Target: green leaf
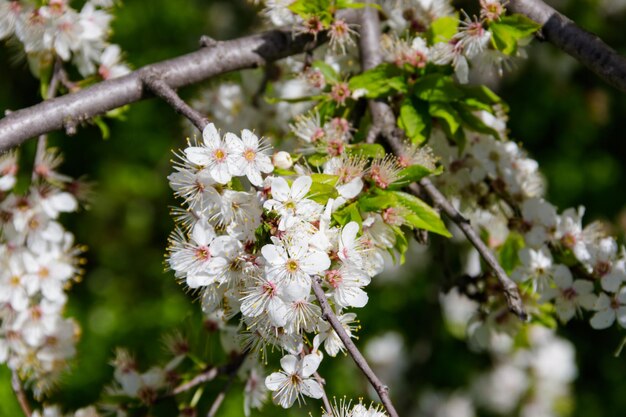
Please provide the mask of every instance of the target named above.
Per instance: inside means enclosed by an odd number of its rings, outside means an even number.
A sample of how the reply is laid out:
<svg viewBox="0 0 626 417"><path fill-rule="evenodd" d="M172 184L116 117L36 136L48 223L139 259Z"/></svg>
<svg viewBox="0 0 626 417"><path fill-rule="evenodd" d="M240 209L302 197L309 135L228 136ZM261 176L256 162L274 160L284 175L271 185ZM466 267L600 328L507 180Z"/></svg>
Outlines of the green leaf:
<svg viewBox="0 0 626 417"><path fill-rule="evenodd" d="M464 125L468 128L477 132L482 133L488 134L494 136L495 138L499 138L499 133L494 129L484 123L479 117L472 113L472 109L465 103L460 102L458 103L454 103L453 106L457 111Z"/></svg>
<svg viewBox="0 0 626 417"><path fill-rule="evenodd" d="M523 15L519 14L512 14L514 15L504 16L499 21L494 21L489 24L489 29L492 33L491 41L494 47L500 51L508 55L513 55L517 52L519 41L532 35L542 26Z"/></svg>
<svg viewBox="0 0 626 417"><path fill-rule="evenodd" d="M321 204L326 204L329 198L337 198L338 192L334 186L318 182L313 182L309 192L308 197L314 201Z"/></svg>
<svg viewBox="0 0 626 417"><path fill-rule="evenodd" d="M337 83L341 81L340 77L332 66L323 61L317 60L313 62L312 66L320 70L324 77L327 82L333 83Z"/></svg>
<svg viewBox="0 0 626 417"><path fill-rule="evenodd" d="M428 111L428 103L420 100L412 100L409 98L405 98L401 105L397 123L400 128L403 129L407 136L413 143L418 144L423 143L429 137L431 128L431 117Z"/></svg>
<svg viewBox="0 0 626 417"><path fill-rule="evenodd" d="M338 179L338 176L334 175L318 173L312 173L311 176L313 183L317 183L330 185L333 186L337 183Z"/></svg>
<svg viewBox="0 0 626 417"><path fill-rule="evenodd" d="M412 165L400 171L399 175L399 179L390 184L389 189L400 189L405 187L414 182L416 182L423 178L427 176L434 175L438 175L443 172L443 167L439 167L435 170L431 170L421 165Z"/></svg>
<svg viewBox="0 0 626 417"><path fill-rule="evenodd" d="M458 14L451 16L443 16L434 20L429 29L427 34L429 43L432 45L441 42L448 42L458 31L458 27L459 21Z"/></svg>
<svg viewBox="0 0 626 417"><path fill-rule="evenodd" d="M352 221L357 222L361 227L362 221L362 217L361 217L358 204L356 202L351 204L340 209L333 213L332 217L339 225L343 226Z"/></svg>
<svg viewBox="0 0 626 417"><path fill-rule="evenodd" d="M331 158L327 155L323 154L313 154L308 157L307 160L310 165L314 167L321 167L324 163L330 159Z"/></svg>
<svg viewBox="0 0 626 417"><path fill-rule="evenodd" d="M377 98L392 94L397 92L406 93L408 89L402 70L396 66L388 63L383 63L374 68L352 77L349 82L349 87L352 92L361 89L367 90L365 97L370 98Z"/></svg>
<svg viewBox="0 0 626 417"><path fill-rule="evenodd" d="M319 115L322 123L327 120L333 117L336 110L337 106L336 102L329 100L322 100L315 108L315 109Z"/></svg>
<svg viewBox="0 0 626 417"><path fill-rule="evenodd" d="M369 158L383 158L386 154L383 145L378 144L357 143L359 144L347 145L347 152L351 155L358 155Z"/></svg>
<svg viewBox="0 0 626 417"><path fill-rule="evenodd" d="M460 116L456 110L450 104L441 102L432 102L429 107L429 111L430 115L442 121L444 130L448 136L453 137L461 126Z"/></svg>
<svg viewBox="0 0 626 417"><path fill-rule="evenodd" d="M377 10L381 11L383 10L381 6L377 4L373 3L356 3L350 0L336 0L335 5L336 9L360 9L366 7L371 7Z"/></svg>
<svg viewBox="0 0 626 417"><path fill-rule="evenodd" d="M103 118L98 116L92 118L93 122L97 125L100 130L102 137L104 140L108 140L110 137L110 131L106 123L103 119Z"/></svg>
<svg viewBox="0 0 626 417"><path fill-rule="evenodd" d="M405 255L409 245L406 237L406 233L398 226L392 226L395 234L396 240L394 247L397 251L400 256L399 264L404 264L405 260ZM394 260L394 262L397 262L395 254L391 250L390 253Z"/></svg>
<svg viewBox="0 0 626 417"><path fill-rule="evenodd" d="M478 110L484 110L493 113L493 105L498 104L508 110L508 106L503 102L501 98L487 87L485 86L477 86L459 85L459 88L463 91L465 96L462 100L463 102L472 108Z"/></svg>
<svg viewBox="0 0 626 417"><path fill-rule="evenodd" d="M523 236L515 232L511 232L504 243L500 248L499 253L499 260L501 265L506 272L510 274L520 262L519 257L519 252L525 245Z"/></svg>
<svg viewBox="0 0 626 417"><path fill-rule="evenodd" d="M414 93L417 98L431 102L449 102L457 100L463 97L463 92L457 85L450 75L439 74L429 74L419 79L414 85Z"/></svg>
<svg viewBox="0 0 626 417"><path fill-rule="evenodd" d="M359 198L358 203L360 208L364 211L369 212L376 211L380 211L392 206L397 206L399 203L397 198L393 195L386 191L381 191L376 195L366 195Z"/></svg>
<svg viewBox="0 0 626 417"><path fill-rule="evenodd" d="M331 4L331 0L297 0L287 7L289 10L305 19L307 19L313 16L320 16L328 14L330 9Z"/></svg>
<svg viewBox="0 0 626 417"><path fill-rule="evenodd" d="M422 229L447 237L451 237L450 233L447 229L438 212L433 208L420 199L408 193L397 191L390 191L389 193L393 195L401 205L410 210L413 215L407 218L413 226Z"/></svg>

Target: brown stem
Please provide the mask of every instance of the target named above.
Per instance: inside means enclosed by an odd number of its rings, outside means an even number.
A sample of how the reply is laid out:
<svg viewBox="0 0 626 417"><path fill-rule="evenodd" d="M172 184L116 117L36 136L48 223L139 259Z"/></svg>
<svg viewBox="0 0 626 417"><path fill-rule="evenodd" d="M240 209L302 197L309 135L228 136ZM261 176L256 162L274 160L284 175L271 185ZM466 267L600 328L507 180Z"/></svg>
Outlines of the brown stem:
<svg viewBox="0 0 626 417"><path fill-rule="evenodd" d="M179 97L175 90L166 83L163 80L157 73L151 72L147 72L143 77L143 82L149 90L162 99L174 109L178 113L184 116L190 121L202 132L209 122L207 118L191 107Z"/></svg>
<svg viewBox="0 0 626 417"><path fill-rule="evenodd" d="M16 371L13 371L11 381L13 390L15 394L21 408L23 412L26 417L31 417L32 413L32 410L30 406L25 392L23 388L19 377Z"/></svg>
<svg viewBox="0 0 626 417"><path fill-rule="evenodd" d="M319 384L321 386L323 395L322 394L322 399L324 406L325 409L328 415L332 416L333 415L332 411L332 407L329 400L325 390L325 381L320 375L318 372L314 372L314 377Z"/></svg>
<svg viewBox="0 0 626 417"><path fill-rule="evenodd" d="M424 178L418 182L421 187L430 197L435 205L443 211L447 217L455 223L462 231L470 242L476 249L484 260L494 272L502 287L510 311L517 315L521 320L527 320L527 315L524 309L522 300L517 286L508 276L491 251L482 240L467 218L464 217L445 197L432 183L428 178ZM420 189L413 184L409 188L414 195L419 195Z"/></svg>
<svg viewBox="0 0 626 417"><path fill-rule="evenodd" d="M357 366L367 378L379 396L382 403L390 417L399 417L393 405L389 396L389 388L378 378L354 343L333 311L328 302L318 279L312 278L312 287L322 310L322 316L333 328L344 345L348 353L352 358Z"/></svg>

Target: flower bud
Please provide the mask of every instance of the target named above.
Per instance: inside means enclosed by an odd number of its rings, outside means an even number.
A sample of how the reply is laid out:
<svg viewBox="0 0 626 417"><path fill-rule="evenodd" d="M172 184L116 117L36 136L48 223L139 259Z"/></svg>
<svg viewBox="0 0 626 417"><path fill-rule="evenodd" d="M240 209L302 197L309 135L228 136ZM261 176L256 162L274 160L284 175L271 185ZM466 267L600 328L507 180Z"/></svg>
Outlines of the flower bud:
<svg viewBox="0 0 626 417"><path fill-rule="evenodd" d="M272 159L273 165L277 168L284 169L288 169L292 167L293 163L291 156L288 152L283 151L279 151L274 154Z"/></svg>

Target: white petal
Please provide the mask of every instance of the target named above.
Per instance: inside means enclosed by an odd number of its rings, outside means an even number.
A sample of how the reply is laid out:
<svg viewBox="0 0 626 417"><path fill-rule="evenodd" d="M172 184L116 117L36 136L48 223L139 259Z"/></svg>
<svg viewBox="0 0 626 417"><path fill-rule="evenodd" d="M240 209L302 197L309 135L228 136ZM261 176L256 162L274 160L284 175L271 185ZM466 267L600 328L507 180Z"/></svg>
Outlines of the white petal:
<svg viewBox="0 0 626 417"><path fill-rule="evenodd" d="M185 154L187 158L191 163L202 166L206 165L209 161L209 155L207 150L203 148L199 147L190 147L185 149Z"/></svg>
<svg viewBox="0 0 626 417"><path fill-rule="evenodd" d="M215 181L221 184L226 184L231 180L232 176L230 172L228 163L222 162L217 164L211 168L210 173Z"/></svg>
<svg viewBox="0 0 626 417"><path fill-rule="evenodd" d="M569 269L565 265L559 264L555 266L554 275L553 277L556 284L559 288L565 289L571 287L573 282L572 275Z"/></svg>
<svg viewBox="0 0 626 417"><path fill-rule="evenodd" d="M323 394L323 390L320 384L316 381L312 379L307 379L302 381L302 385L301 389L303 394L316 399L322 398Z"/></svg>
<svg viewBox="0 0 626 417"><path fill-rule="evenodd" d="M269 244L263 246L261 250L263 256L270 264L275 265L280 265L285 263L288 258L286 252L284 248L276 245Z"/></svg>
<svg viewBox="0 0 626 417"><path fill-rule="evenodd" d="M296 368L298 363L298 360L296 356L292 355L286 355L281 358L280 363L283 370L288 374L293 374L296 372Z"/></svg>
<svg viewBox="0 0 626 417"><path fill-rule="evenodd" d="M265 382L266 387L270 390L273 391L277 390L288 378L288 376L284 374L279 372L276 372L266 377Z"/></svg>
<svg viewBox="0 0 626 417"><path fill-rule="evenodd" d="M245 148L251 148L256 150L258 147L259 142L258 138L254 133L247 129L243 129L241 132L241 137L243 144Z"/></svg>
<svg viewBox="0 0 626 417"><path fill-rule="evenodd" d="M272 197L277 200L282 202L287 200L289 198L290 190L289 186L287 182L284 178L280 177L272 178L271 189Z"/></svg>
<svg viewBox="0 0 626 417"><path fill-rule="evenodd" d="M314 275L326 270L330 267L331 262L327 254L323 252L319 251L310 251L305 257L300 260L300 268L305 272L310 275Z"/></svg>
<svg viewBox="0 0 626 417"><path fill-rule="evenodd" d="M300 200L304 198L308 192L312 184L312 180L311 177L305 176L301 176L296 179L292 185L291 195L294 200Z"/></svg>
<svg viewBox="0 0 626 417"><path fill-rule="evenodd" d="M316 372L322 360L322 356L319 354L313 353L305 356L302 360L302 369L301 373L304 378L307 378Z"/></svg>
<svg viewBox="0 0 626 417"><path fill-rule="evenodd" d="M605 329L611 326L615 320L616 316L615 311L611 309L607 309L598 312L592 317L590 321L591 327L598 330Z"/></svg>
<svg viewBox="0 0 626 417"><path fill-rule="evenodd" d="M210 147L214 148L219 146L221 139L219 134L214 124L210 123L203 129L203 139L205 144Z"/></svg>

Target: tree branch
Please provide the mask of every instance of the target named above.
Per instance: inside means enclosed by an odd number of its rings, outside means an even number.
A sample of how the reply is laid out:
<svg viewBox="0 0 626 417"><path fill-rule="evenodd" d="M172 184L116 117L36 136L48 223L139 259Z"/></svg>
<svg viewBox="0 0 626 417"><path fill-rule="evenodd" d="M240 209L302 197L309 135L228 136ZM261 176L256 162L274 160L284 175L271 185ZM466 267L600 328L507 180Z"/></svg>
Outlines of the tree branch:
<svg viewBox="0 0 626 417"><path fill-rule="evenodd" d="M32 413L32 410L29 404L28 400L24 391L19 377L16 371L13 371L11 380L12 388L16 396L20 406L23 412L26 417L31 417Z"/></svg>
<svg viewBox="0 0 626 417"><path fill-rule="evenodd" d="M382 62L382 56L380 52L380 24L378 16L378 11L373 7L364 7L361 11L360 15L359 44L362 70L365 71L375 67ZM368 104L373 120L373 125L366 138L366 143L374 143L380 134L384 134L383 130L388 126L395 125L395 118L393 113L384 101L368 100Z"/></svg>
<svg viewBox="0 0 626 417"><path fill-rule="evenodd" d="M207 118L184 102L178 95L175 90L166 83L163 80L158 74L146 72L143 78L143 82L148 89L169 104L175 111L188 119L202 132L209 122Z"/></svg>
<svg viewBox="0 0 626 417"><path fill-rule="evenodd" d="M348 353L352 358L358 367L365 375L378 394L383 405L386 409L390 417L399 417L393 405L389 396L389 390L387 386L383 384L373 371L348 334L330 306L327 300L318 278L312 278L312 287L322 310L322 316L333 328L344 345Z"/></svg>
<svg viewBox="0 0 626 417"><path fill-rule="evenodd" d="M605 43L597 36L581 28L568 18L561 14L541 0L510 0L507 6L511 11L522 14L542 25L542 31L543 37L586 66L609 84L626 93L626 59Z"/></svg>
<svg viewBox="0 0 626 417"><path fill-rule="evenodd" d="M286 28L244 37L232 40L213 43L194 52L146 66L123 77L101 82L83 90L37 104L31 107L7 113L6 117L0 120L0 152L20 144L29 138L66 127L71 128L96 116L125 105L139 101L148 97L148 90L144 83L144 77L151 72L160 74L164 83L174 89L193 84L218 75L233 71L263 66L270 62L289 56L311 50L328 40L325 33L318 34L316 41L309 35L293 35L290 28ZM339 11L337 16L347 21L355 21L355 10Z"/></svg>
<svg viewBox="0 0 626 417"><path fill-rule="evenodd" d="M459 226L468 239L479 252L486 263L491 267L502 286L510 310L523 320L527 318L517 286L507 275L493 254L480 238L467 219L459 213L438 189L425 177L420 184L436 205L455 223ZM391 107L386 102L375 102L375 107L370 106L372 113L373 127L370 129L376 131L375 135L382 134L391 148L394 154L401 155L403 151L402 141L405 133L396 127L395 116ZM371 8L364 8L361 15L361 26L362 30L360 44L362 54L361 59L364 67L380 61L379 54L380 38L379 40L380 26L378 16ZM409 189L414 195L419 196L421 190L413 183Z"/></svg>

